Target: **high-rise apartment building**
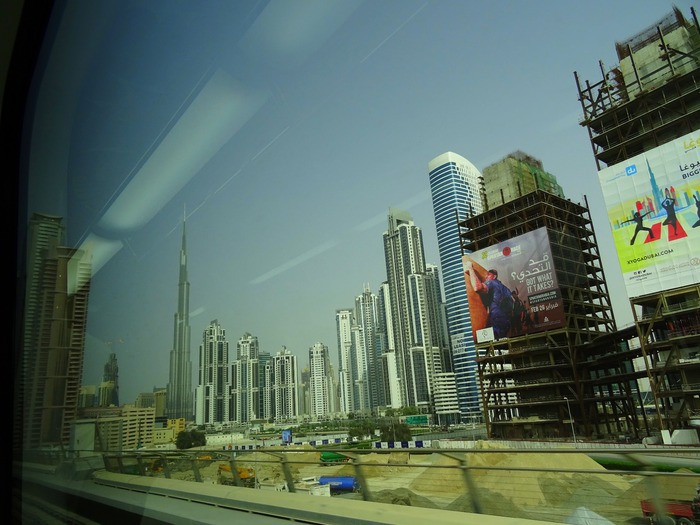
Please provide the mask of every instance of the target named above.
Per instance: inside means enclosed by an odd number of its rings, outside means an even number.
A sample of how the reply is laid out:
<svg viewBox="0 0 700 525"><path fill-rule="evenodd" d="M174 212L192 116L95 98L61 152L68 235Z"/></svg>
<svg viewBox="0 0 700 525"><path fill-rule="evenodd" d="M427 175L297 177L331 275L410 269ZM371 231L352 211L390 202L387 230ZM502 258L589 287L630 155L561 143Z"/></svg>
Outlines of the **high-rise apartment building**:
<svg viewBox="0 0 700 525"><path fill-rule="evenodd" d="M359 410L368 413L375 413L380 404L381 393L383 389L381 369L381 348L377 341L379 319L378 298L371 290L369 285L365 285L362 294L356 297L354 313L355 323L355 340L357 364L357 391L359 395Z"/></svg>
<svg viewBox="0 0 700 525"><path fill-rule="evenodd" d="M134 450L154 444L155 412L154 407L138 407L134 405L126 404L121 407L96 407L83 410L83 419L76 421L74 436L75 442L72 444L75 450L90 451L108 451L112 452Z"/></svg>
<svg viewBox="0 0 700 525"><path fill-rule="evenodd" d="M154 388L153 392L155 401L155 417L168 419L166 415L167 393L167 388L161 388Z"/></svg>
<svg viewBox="0 0 700 525"><path fill-rule="evenodd" d="M169 381L167 387L167 399L166 414L169 419L178 419L183 418L188 421L194 420L193 406L192 369L190 350L191 340L190 336L189 313L190 285L187 275L187 259L185 222L183 221L182 243L180 253L178 293L178 307L174 317L174 338L173 347L170 353L170 362Z"/></svg>
<svg viewBox="0 0 700 525"><path fill-rule="evenodd" d="M84 385L80 387L79 392L78 409L86 408L91 408L96 405L97 393L97 385Z"/></svg>
<svg viewBox="0 0 700 525"><path fill-rule="evenodd" d="M134 405L137 408L155 408L155 396L154 392L142 392L137 395Z"/></svg>
<svg viewBox="0 0 700 525"><path fill-rule="evenodd" d="M310 382L310 369L307 367L302 369L300 375L299 393L300 409L301 414L307 416L311 414L311 401L309 388Z"/></svg>
<svg viewBox="0 0 700 525"><path fill-rule="evenodd" d="M361 412L368 414L374 413L378 407L385 406L384 381L382 370L382 348L379 314L379 297L371 292L369 285L365 285L362 294L356 297L354 309L341 309L336 311L336 329L338 342L339 374L338 378L339 386L340 410L345 413Z"/></svg>
<svg viewBox="0 0 700 525"><path fill-rule="evenodd" d="M102 407L107 407L120 406L115 402L114 395L115 397L116 387L114 381L108 380L102 380L98 387L97 398L97 406Z"/></svg>
<svg viewBox="0 0 700 525"><path fill-rule="evenodd" d="M580 123L588 132L626 291L635 317L636 331L648 369L658 428L671 431L695 426L700 406L700 361L697 357L700 344L700 265L698 259L700 239L700 118L698 111L700 107L700 27L694 8L687 19L676 7L665 16L630 38L615 44L619 63L607 71L600 62L601 80L583 82L574 73L583 114Z"/></svg>
<svg viewBox="0 0 700 525"><path fill-rule="evenodd" d="M138 408L155 408L156 410L155 417L160 418L164 417L165 413L165 405L167 398L166 389L161 387L154 387L151 392L142 392L137 395L134 405Z"/></svg>
<svg viewBox="0 0 700 525"><path fill-rule="evenodd" d="M355 382L357 362L355 355L355 347L353 343L353 335L354 315L351 308L337 310L335 315L338 352L339 373L339 389L340 411L346 414L354 413L356 409L355 398Z"/></svg>
<svg viewBox="0 0 700 525"><path fill-rule="evenodd" d="M457 223L458 219L481 213L484 209L483 184L480 172L473 164L463 157L453 152L447 152L429 161L428 168L433 209L436 226L439 254L445 292L445 305L451 357L451 367L454 371L460 412L463 419L480 417L481 411L474 343L472 337L471 323L462 268L461 251Z"/></svg>
<svg viewBox="0 0 700 525"><path fill-rule="evenodd" d="M389 291L389 283L385 281L379 287L377 294L377 344L381 349L379 354L381 363L378 371L382 376L379 405L394 408L401 408L401 385L396 358L396 346L394 342L393 321L391 305L391 295Z"/></svg>
<svg viewBox="0 0 700 525"><path fill-rule="evenodd" d="M337 396L335 390L335 383L328 348L327 346L317 341L309 350L309 376L310 416L317 419L331 416L337 409Z"/></svg>
<svg viewBox="0 0 700 525"><path fill-rule="evenodd" d="M203 339L199 349L199 363L198 384L195 394L195 421L197 425L212 425L218 423L228 423L230 419L229 403L231 386L229 360L229 345L224 329L216 319L211 321L203 333Z"/></svg>
<svg viewBox="0 0 700 525"><path fill-rule="evenodd" d="M441 356L446 352L443 346L443 323L436 319L442 315L440 284L436 281L437 269L429 270L426 264L421 230L414 223L409 213L391 208L388 218L388 229L383 235L388 288L388 311L384 312L391 318L392 340L396 348L388 348L387 352L394 352L400 387L399 399L392 399L392 405L430 408L433 376L444 371Z"/></svg>
<svg viewBox="0 0 700 525"><path fill-rule="evenodd" d="M27 396L34 397L30 389L34 388L33 372L37 357L40 338L42 305L45 287L42 272L48 250L58 246L65 246L66 238L65 226L61 223L63 218L49 215L34 213L29 221L27 233L25 262L23 279L25 283L24 298L23 332L22 347L18 356L15 374L15 397L13 420L13 441L17 451L23 448L25 419L30 415Z"/></svg>
<svg viewBox="0 0 700 525"><path fill-rule="evenodd" d="M116 353L110 353L108 360L104 367L102 382L99 389L99 397L98 406L104 407L111 406L119 406L119 394L118 371L118 365Z"/></svg>
<svg viewBox="0 0 700 525"><path fill-rule="evenodd" d="M30 407L40 407L41 421L38 445L55 445L68 443L71 435L71 423L75 420L79 390L82 378L89 293L92 272L89 253L71 248L57 247L54 251L50 249L43 271L46 285L41 317L42 325L36 365L33 376L33 391L36 396ZM34 434L25 430L28 438Z"/></svg>
<svg viewBox="0 0 700 525"><path fill-rule="evenodd" d="M300 415L299 404L299 381L297 359L285 346L284 348L271 358L268 366L272 372L270 375L270 387L272 402L272 412L274 420L278 422L292 421L296 421Z"/></svg>
<svg viewBox="0 0 700 525"><path fill-rule="evenodd" d="M232 363L230 414L230 420L239 423L247 423L260 418L261 399L259 361L259 342L257 337L247 332L237 342L236 357Z"/></svg>
<svg viewBox="0 0 700 525"><path fill-rule="evenodd" d="M267 420L274 418L275 409L273 405L272 388L272 371L271 367L272 357L271 353L266 351L258 351L258 358L259 383L260 399L260 405L257 412L260 418Z"/></svg>
<svg viewBox="0 0 700 525"><path fill-rule="evenodd" d="M459 402L457 392L455 374L452 372L444 372L435 374L433 389L433 410L435 417L435 422L440 426L453 424L460 422L460 415Z"/></svg>
<svg viewBox="0 0 700 525"><path fill-rule="evenodd" d="M65 240L60 218L35 214L30 221L27 242L27 283L24 333L26 337L19 362L17 415L14 442L19 447L30 448L66 446L70 443L71 427L77 415L83 364L88 302L92 272L91 253L60 245Z"/></svg>

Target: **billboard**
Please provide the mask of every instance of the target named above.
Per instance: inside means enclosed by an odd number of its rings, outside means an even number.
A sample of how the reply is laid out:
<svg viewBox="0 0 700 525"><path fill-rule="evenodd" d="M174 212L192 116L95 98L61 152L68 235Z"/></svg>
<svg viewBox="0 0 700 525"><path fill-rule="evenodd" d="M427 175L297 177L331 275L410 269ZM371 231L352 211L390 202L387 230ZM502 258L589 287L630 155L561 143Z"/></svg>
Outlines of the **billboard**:
<svg viewBox="0 0 700 525"><path fill-rule="evenodd" d="M632 298L665 290L700 282L700 132L693 132L621 163L610 166L599 172L599 179L628 298Z"/></svg>
<svg viewBox="0 0 700 525"><path fill-rule="evenodd" d="M536 332L564 326L564 308L553 262L547 229L543 227L462 257L474 340L479 343Z"/></svg>

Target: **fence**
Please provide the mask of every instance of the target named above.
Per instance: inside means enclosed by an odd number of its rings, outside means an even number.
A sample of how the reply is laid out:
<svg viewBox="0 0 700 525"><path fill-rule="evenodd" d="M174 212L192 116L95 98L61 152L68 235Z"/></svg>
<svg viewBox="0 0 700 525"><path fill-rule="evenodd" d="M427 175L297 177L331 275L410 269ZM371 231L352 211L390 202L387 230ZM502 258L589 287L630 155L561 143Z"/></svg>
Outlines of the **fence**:
<svg viewBox="0 0 700 525"><path fill-rule="evenodd" d="M349 461L328 464L322 461L321 452L309 446L273 447L248 451L201 450L172 453L136 453L105 455L103 459L107 471L211 484L229 484L277 491L315 493L309 488L325 478L335 479L339 486L330 492L336 497L456 511L554 522L616 524L643 517L642 502L663 510L662 500L692 500L700 477L700 448L602 448L583 450L570 447L552 448L519 448L484 442L476 445L483 448L414 448L392 449L378 448L366 450L332 448L332 452L349 457ZM238 476L240 471L254 471L255 484Z"/></svg>

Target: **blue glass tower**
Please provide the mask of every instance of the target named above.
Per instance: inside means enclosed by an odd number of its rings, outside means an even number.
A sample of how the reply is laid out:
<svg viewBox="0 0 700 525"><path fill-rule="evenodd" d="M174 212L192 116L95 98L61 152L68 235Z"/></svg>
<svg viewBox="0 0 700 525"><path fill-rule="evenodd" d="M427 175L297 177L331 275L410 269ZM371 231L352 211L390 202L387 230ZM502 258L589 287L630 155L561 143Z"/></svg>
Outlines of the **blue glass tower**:
<svg viewBox="0 0 700 525"><path fill-rule="evenodd" d="M482 184L482 175L474 165L461 156L452 152L447 152L430 161L428 167L433 209L436 225L439 254L445 292L446 312L460 412L463 422L481 414L475 349L468 306L466 286L462 267L461 252L457 219L484 212Z"/></svg>

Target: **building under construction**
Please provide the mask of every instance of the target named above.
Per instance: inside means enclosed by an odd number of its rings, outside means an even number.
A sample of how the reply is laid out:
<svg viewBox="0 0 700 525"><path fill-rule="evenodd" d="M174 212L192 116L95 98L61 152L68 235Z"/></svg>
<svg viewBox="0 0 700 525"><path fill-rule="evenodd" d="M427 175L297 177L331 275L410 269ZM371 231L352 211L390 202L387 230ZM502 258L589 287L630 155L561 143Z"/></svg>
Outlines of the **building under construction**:
<svg viewBox="0 0 700 525"><path fill-rule="evenodd" d="M626 167L635 156L659 155L659 151L668 151L675 141L679 155L695 154L700 143L700 28L695 10L691 8L689 20L676 7L666 17L628 40L616 44L619 64L607 71L600 62L601 81L583 83L575 72L575 77L583 113L581 124L587 129L598 170L612 169L616 165ZM651 386L653 413L659 422L660 429L671 431L684 428L696 428L700 423L700 286L697 269L679 286L660 287L652 293L644 293L628 287L628 294L635 317L636 332ZM700 173L680 157L680 162L674 158L664 163L677 171L674 181L670 176L666 196L670 193L676 200L673 210L666 214L659 210L663 183L649 191L650 212L656 212L668 229L669 238L690 244L683 256L674 256L674 267L662 268L672 284L674 275L699 266L700 251L696 228L700 223Z"/></svg>
<svg viewBox="0 0 700 525"><path fill-rule="evenodd" d="M504 253L521 249L520 237L544 228L547 233L551 264L557 285L556 300L548 305L561 310L562 322L548 330L522 324L516 331L514 321L509 336L476 342L482 404L489 436L495 438L520 439L544 439L566 437L617 438L621 435L640 436L635 408L643 403L636 380L646 373L633 367L633 360L640 355L639 350L630 349L627 340L616 335L616 328L600 256L588 207L542 190L536 190L521 197L459 222L463 254L497 250ZM528 317L544 306L533 304L535 295L521 296L529 305ZM477 322L473 314L472 321L476 329Z"/></svg>
<svg viewBox="0 0 700 525"><path fill-rule="evenodd" d="M618 42L616 46L619 64L606 72L603 63L599 63L602 78L598 82L583 81L574 73L583 114L581 125L587 129L598 169L616 164L700 129L700 33L696 13L692 10L692 21L686 20L678 9L674 9L667 17L624 42Z"/></svg>
<svg viewBox="0 0 700 525"><path fill-rule="evenodd" d="M483 196L487 208L492 208L538 189L564 197L564 191L555 176L545 171L541 160L521 151L516 151L507 155L502 159L484 168L483 173L483 180L489 182L483 186Z"/></svg>
<svg viewBox="0 0 700 525"><path fill-rule="evenodd" d="M462 254L479 255L484 260L509 254L527 233L545 228L556 290L550 291L552 313L561 308L558 325L523 325L505 335L492 332L477 333L478 316L473 315L482 404L489 436L507 438L642 438L659 432L695 428L700 420L700 285L696 268L700 265L694 208L700 209L700 190L691 184L700 177L700 161L680 164L667 160L677 153L662 150L674 145L683 155L700 147L700 84L700 31L694 9L689 21L675 8L667 17L616 46L620 63L607 72L600 62L601 81L583 83L574 73L584 116L580 125L587 127L602 186L606 170L616 170L617 185L642 171L645 178L637 177L636 209L649 217L649 235L635 247L636 237L624 224L636 222L625 217L610 219L622 267L625 255L661 240L673 244L666 259L650 256L628 257L625 263L652 260L623 274L636 324L617 331L588 205L572 202L541 188L492 203L487 212L459 221ZM618 188L621 213L627 213L630 197ZM648 277L655 272L661 285L649 293ZM544 305L528 304L527 319ZM662 169L655 173L648 158L639 156L648 154ZM674 186L670 167L682 170ZM609 210L610 188L602 187ZM480 301L469 298L471 311Z"/></svg>

